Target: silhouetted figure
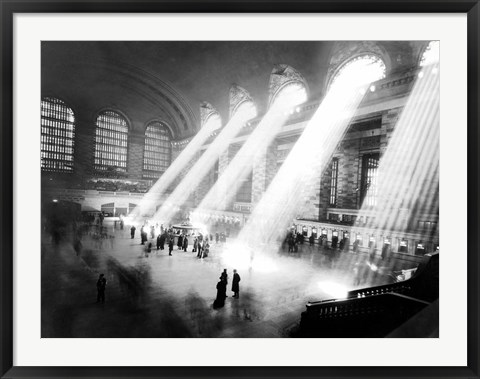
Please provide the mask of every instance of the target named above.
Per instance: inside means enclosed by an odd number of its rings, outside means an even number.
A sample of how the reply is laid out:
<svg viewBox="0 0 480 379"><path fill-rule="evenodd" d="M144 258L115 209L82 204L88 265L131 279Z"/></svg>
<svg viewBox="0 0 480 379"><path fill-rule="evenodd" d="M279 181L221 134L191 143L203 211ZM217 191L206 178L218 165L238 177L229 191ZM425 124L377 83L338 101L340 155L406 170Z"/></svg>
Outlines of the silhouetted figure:
<svg viewBox="0 0 480 379"><path fill-rule="evenodd" d="M169 255L172 256L173 247L174 243L173 241L173 237L170 237L169 242Z"/></svg>
<svg viewBox="0 0 480 379"><path fill-rule="evenodd" d="M314 239L315 241L313 234L311 234L309 238L309 242L310 246L313 246L314 244Z"/></svg>
<svg viewBox="0 0 480 379"><path fill-rule="evenodd" d="M167 236L166 237L166 233L162 233L160 236L160 250L164 250L165 241Z"/></svg>
<svg viewBox="0 0 480 379"><path fill-rule="evenodd" d="M193 243L193 247L192 252L196 252L197 251L198 243L197 237L195 237Z"/></svg>
<svg viewBox="0 0 480 379"><path fill-rule="evenodd" d="M188 239L186 235L183 239L183 251L186 252L188 248Z"/></svg>
<svg viewBox="0 0 480 379"><path fill-rule="evenodd" d="M100 274L96 284L97 288L97 303L102 302L102 304L105 303L105 297L106 279L104 278L104 274Z"/></svg>
<svg viewBox="0 0 480 379"><path fill-rule="evenodd" d="M217 296L213 304L214 309L220 308L224 306L225 304L226 292L227 286L227 282L223 280L221 280L217 283L216 287L217 291Z"/></svg>
<svg viewBox="0 0 480 379"><path fill-rule="evenodd" d="M331 248L334 249L336 249L338 245L338 236L332 236L331 244Z"/></svg>
<svg viewBox="0 0 480 379"><path fill-rule="evenodd" d="M228 278L227 269L223 269L225 270L221 273L220 280L224 280L226 283L227 285L228 283Z"/></svg>
<svg viewBox="0 0 480 379"><path fill-rule="evenodd" d="M134 239L135 235L136 227L134 226L132 226L130 230L131 234L131 239Z"/></svg>
<svg viewBox="0 0 480 379"><path fill-rule="evenodd" d="M122 219L120 222L120 229L123 230L124 228L124 222Z"/></svg>
<svg viewBox="0 0 480 379"><path fill-rule="evenodd" d="M159 250L161 245L161 237L160 233L157 237L157 243L156 241L157 250Z"/></svg>
<svg viewBox="0 0 480 379"><path fill-rule="evenodd" d="M155 237L155 227L153 224L150 229L151 238L154 239Z"/></svg>
<svg viewBox="0 0 480 379"><path fill-rule="evenodd" d="M239 297L239 283L241 279L235 268L233 271L234 273L232 281L232 292L234 292L234 296L233 297L238 299Z"/></svg>
<svg viewBox="0 0 480 379"><path fill-rule="evenodd" d="M83 247L81 241L79 237L76 237L73 246L77 256L79 256L81 252Z"/></svg>
<svg viewBox="0 0 480 379"><path fill-rule="evenodd" d="M183 236L180 234L178 237L177 246L179 251L180 250L183 248Z"/></svg>
<svg viewBox="0 0 480 379"><path fill-rule="evenodd" d="M209 246L208 239L204 244L202 256L202 258L208 257L209 253L209 249L210 245Z"/></svg>

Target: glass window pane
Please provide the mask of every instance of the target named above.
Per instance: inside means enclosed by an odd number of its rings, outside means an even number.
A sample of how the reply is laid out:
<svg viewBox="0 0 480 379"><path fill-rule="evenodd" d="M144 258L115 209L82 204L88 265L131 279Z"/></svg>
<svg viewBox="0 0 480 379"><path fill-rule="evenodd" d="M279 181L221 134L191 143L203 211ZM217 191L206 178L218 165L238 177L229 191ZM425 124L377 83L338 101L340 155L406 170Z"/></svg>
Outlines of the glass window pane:
<svg viewBox="0 0 480 379"><path fill-rule="evenodd" d="M62 100L50 97L45 97L41 103L41 167L43 171L69 172L73 172L74 137L75 121L73 110L67 106Z"/></svg>

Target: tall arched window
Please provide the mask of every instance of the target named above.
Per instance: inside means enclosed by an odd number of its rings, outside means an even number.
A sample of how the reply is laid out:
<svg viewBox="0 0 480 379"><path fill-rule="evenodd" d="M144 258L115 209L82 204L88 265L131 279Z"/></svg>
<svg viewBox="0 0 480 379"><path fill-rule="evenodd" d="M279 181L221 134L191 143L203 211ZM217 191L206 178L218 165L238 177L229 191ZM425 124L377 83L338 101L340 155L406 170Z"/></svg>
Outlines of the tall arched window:
<svg viewBox="0 0 480 379"><path fill-rule="evenodd" d="M165 125L158 121L149 123L146 129L145 136L144 165L143 177L152 179L159 178L167 169L171 162L171 139L169 130Z"/></svg>
<svg viewBox="0 0 480 379"><path fill-rule="evenodd" d="M68 172L73 172L73 167L74 142L75 132L75 119L73 111L60 99L49 97L45 97L41 103L41 168L45 171Z"/></svg>
<svg viewBox="0 0 480 379"><path fill-rule="evenodd" d="M353 58L341 65L330 82L330 88L336 83L342 83L339 85L355 86L363 84L367 84L384 78L386 74L386 66L382 59L375 55L365 54Z"/></svg>
<svg viewBox="0 0 480 379"><path fill-rule="evenodd" d="M300 82L293 82L284 86L277 92L275 96L272 100L272 105L276 102L282 102L289 106L293 107L303 103L307 101L308 97L306 88L304 84Z"/></svg>
<svg viewBox="0 0 480 379"><path fill-rule="evenodd" d="M113 111L103 111L98 116L96 122L95 153L95 159L94 166L97 171L108 172L126 172L127 168L127 154L128 132L128 127L126 119L118 113Z"/></svg>
<svg viewBox="0 0 480 379"><path fill-rule="evenodd" d="M431 41L426 48L423 54L420 62L420 66L424 66L437 63L439 59L439 41Z"/></svg>

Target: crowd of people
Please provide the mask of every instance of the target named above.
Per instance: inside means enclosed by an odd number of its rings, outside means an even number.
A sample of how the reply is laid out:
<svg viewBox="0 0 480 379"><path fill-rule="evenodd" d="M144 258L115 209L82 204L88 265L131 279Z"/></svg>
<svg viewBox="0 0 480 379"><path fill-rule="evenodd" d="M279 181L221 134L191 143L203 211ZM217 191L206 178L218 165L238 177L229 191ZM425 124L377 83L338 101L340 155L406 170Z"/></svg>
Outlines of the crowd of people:
<svg viewBox="0 0 480 379"><path fill-rule="evenodd" d="M192 231L191 232L178 230L175 231L173 227L166 228L161 224L156 223L154 224L146 221L140 228L140 244L145 246L145 253L147 258L156 245L156 251L162 251L168 248L169 256L173 256L174 246L177 246L177 250L187 252L191 248L191 252L196 253L198 259L207 258L210 252L210 244L214 241L217 243L226 243L226 233L216 231L215 235ZM130 229L131 240L135 238L137 228L133 224Z"/></svg>

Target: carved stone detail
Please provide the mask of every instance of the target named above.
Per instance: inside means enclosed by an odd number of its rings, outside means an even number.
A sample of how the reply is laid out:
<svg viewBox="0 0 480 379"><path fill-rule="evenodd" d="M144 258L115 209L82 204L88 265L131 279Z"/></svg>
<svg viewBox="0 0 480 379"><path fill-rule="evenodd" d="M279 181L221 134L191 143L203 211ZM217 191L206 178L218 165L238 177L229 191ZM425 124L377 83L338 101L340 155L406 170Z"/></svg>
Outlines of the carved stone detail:
<svg viewBox="0 0 480 379"><path fill-rule="evenodd" d="M229 110L230 118L232 117L237 109L242 103L247 102L252 102L253 104L253 100L248 91L241 87L236 84L232 84L230 88L230 94L229 92L230 101L230 105Z"/></svg>
<svg viewBox="0 0 480 379"><path fill-rule="evenodd" d="M275 64L270 76L269 89L269 107L275 98L282 89L288 85L294 83L299 83L304 86L308 95L308 85L304 77L296 70L292 67L288 65L284 64Z"/></svg>
<svg viewBox="0 0 480 379"><path fill-rule="evenodd" d="M387 52L374 41L355 41L353 42L344 41L335 43L334 48L334 52L330 60L327 76L326 75L325 89L330 84L332 79L343 64L353 58L364 55L373 55L382 59L386 66L387 76L391 66L391 61Z"/></svg>
<svg viewBox="0 0 480 379"><path fill-rule="evenodd" d="M218 112L211 104L207 102L203 102L200 106L201 128L202 127L206 124L206 123L209 118L213 115L217 115L220 117L219 113Z"/></svg>

